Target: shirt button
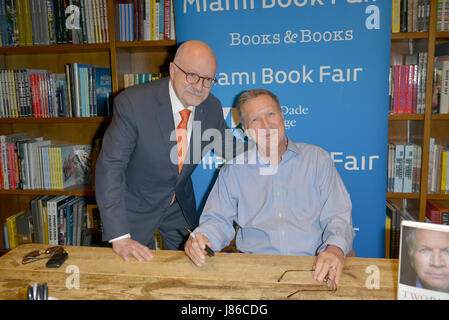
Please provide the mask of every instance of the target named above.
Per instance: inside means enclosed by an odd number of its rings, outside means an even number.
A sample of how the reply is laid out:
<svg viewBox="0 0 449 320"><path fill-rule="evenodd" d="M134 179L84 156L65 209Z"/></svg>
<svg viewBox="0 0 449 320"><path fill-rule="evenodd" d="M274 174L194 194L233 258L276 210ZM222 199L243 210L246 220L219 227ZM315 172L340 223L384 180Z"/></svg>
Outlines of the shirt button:
<svg viewBox="0 0 449 320"><path fill-rule="evenodd" d="M285 234L285 232L282 232L283 237Z"/></svg>
<svg viewBox="0 0 449 320"><path fill-rule="evenodd" d="M280 216L278 217L282 217L282 213L277 214Z"/></svg>

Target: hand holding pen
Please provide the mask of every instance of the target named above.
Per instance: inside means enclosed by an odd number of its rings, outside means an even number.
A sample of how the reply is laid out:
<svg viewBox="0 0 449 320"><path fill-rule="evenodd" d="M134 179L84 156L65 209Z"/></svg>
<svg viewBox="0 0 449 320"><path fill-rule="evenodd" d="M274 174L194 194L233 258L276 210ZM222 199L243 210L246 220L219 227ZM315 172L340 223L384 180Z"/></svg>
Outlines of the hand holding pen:
<svg viewBox="0 0 449 320"><path fill-rule="evenodd" d="M186 227L185 229L189 232L190 236L188 240L185 245L185 251L194 264L200 267L205 263L205 259L207 254L213 257L214 253L211 248L211 244L209 240L206 236L201 233L194 234L191 230Z"/></svg>

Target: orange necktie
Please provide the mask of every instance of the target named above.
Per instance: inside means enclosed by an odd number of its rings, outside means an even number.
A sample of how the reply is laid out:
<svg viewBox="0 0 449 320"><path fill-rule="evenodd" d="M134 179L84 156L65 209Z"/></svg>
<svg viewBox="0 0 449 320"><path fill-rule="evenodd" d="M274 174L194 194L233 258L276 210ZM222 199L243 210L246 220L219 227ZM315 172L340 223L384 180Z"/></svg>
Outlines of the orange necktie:
<svg viewBox="0 0 449 320"><path fill-rule="evenodd" d="M176 129L177 142L178 152L178 172L181 173L182 168L184 160L186 155L188 144L187 129L187 125L188 121L191 111L188 109L183 109L180 113L181 117L181 121Z"/></svg>
<svg viewBox="0 0 449 320"><path fill-rule="evenodd" d="M183 109L180 113L181 117L181 121L176 129L177 142L178 154L178 173L180 174L182 169L184 160L186 155L188 144L187 129L187 125L188 121L191 111L188 109ZM170 206L174 203L175 195L174 194L171 201Z"/></svg>

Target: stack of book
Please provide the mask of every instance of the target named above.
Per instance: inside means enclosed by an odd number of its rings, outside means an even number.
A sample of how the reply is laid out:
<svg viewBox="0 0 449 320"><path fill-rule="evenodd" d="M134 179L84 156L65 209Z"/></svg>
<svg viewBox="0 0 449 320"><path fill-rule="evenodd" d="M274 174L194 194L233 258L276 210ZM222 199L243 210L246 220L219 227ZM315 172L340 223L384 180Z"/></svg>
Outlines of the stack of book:
<svg viewBox="0 0 449 320"><path fill-rule="evenodd" d="M447 201L428 200L426 204L426 222L428 222L436 224L440 224L449 225L449 206L447 202Z"/></svg>
<svg viewBox="0 0 449 320"><path fill-rule="evenodd" d="M397 204L390 200L387 200L386 205L386 221L385 238L385 242L386 258L397 259L399 256L400 235L401 225L402 221L417 221L418 214L417 210L413 210L401 209Z"/></svg>
<svg viewBox="0 0 449 320"><path fill-rule="evenodd" d="M30 46L64 44L80 44L103 43L109 42L109 35L107 19L107 0L0 0L0 18L1 46Z"/></svg>
<svg viewBox="0 0 449 320"><path fill-rule="evenodd" d="M426 32L429 30L429 26L430 8L431 0L392 0L392 33L407 32Z"/></svg>
<svg viewBox="0 0 449 320"><path fill-rule="evenodd" d="M161 40L175 40L173 0L135 0L131 3L122 3L115 6L115 11L116 20L120 23L116 23L116 31L119 41Z"/></svg>
<svg viewBox="0 0 449 320"><path fill-rule="evenodd" d="M31 189L62 190L75 185L90 185L92 178L92 159L93 151L91 145L64 145L52 144L50 140L44 140L43 137L33 138L28 138L26 133L21 133L0 136L0 149L1 153L0 162L0 189Z"/></svg>
<svg viewBox="0 0 449 320"><path fill-rule="evenodd" d="M21 211L7 218L3 226L4 240L6 249L12 249L24 243L37 243L53 245L69 245L86 246L101 243L101 236L102 230L101 221L97 205L90 203L92 201L84 197L64 196L41 195L33 199L30 204L30 209L26 211Z"/></svg>
<svg viewBox="0 0 449 320"><path fill-rule="evenodd" d="M449 193L449 179L448 174L449 166L448 155L449 143L444 143L440 144L436 143L435 138L430 137L429 154L429 158L428 181L428 193Z"/></svg>
<svg viewBox="0 0 449 320"><path fill-rule="evenodd" d="M10 118L29 117L42 118L65 117L81 117L112 116L112 93L111 74L109 68L101 68L86 64L73 63L66 66L66 74L53 74L45 70L30 69L18 70L0 70L0 118Z"/></svg>
<svg viewBox="0 0 449 320"><path fill-rule="evenodd" d="M425 110L426 85L427 65L427 52L421 52L417 54L408 56L406 58L407 65L393 65L390 69L390 86L389 93L390 101L389 112L393 114L423 114Z"/></svg>
<svg viewBox="0 0 449 320"><path fill-rule="evenodd" d="M421 168L422 148L420 145L414 144L388 143L388 162L387 185L387 192L415 193L420 191L420 187Z"/></svg>

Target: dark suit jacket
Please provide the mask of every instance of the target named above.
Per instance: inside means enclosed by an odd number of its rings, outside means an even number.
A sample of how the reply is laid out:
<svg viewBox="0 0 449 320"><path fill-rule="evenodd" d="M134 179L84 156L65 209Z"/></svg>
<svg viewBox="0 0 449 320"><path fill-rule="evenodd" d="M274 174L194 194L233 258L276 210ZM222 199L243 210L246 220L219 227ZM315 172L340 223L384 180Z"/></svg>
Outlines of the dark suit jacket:
<svg viewBox="0 0 449 320"><path fill-rule="evenodd" d="M197 159L197 163L185 163L179 176L178 165L170 160L170 152L176 149L176 139L169 140L174 128L174 120L169 95L169 78L164 78L153 82L128 88L116 97L114 103L114 117L103 138L102 149L96 164L95 183L96 200L100 210L103 227L103 240L107 241L129 233L133 239L147 246L161 221L162 217L175 192L184 216L192 229L198 225L199 217L196 211L195 197L190 177L197 164L202 159ZM221 103L211 93L208 98L195 109L194 120L201 121L201 135L206 129L217 128L224 136L224 131L227 126L224 120ZM198 145L198 135L192 134L189 146L191 152L192 145L201 146L202 154L208 153L206 146L210 145L210 141L205 141ZM224 154L219 150L214 150L219 154Z"/></svg>

